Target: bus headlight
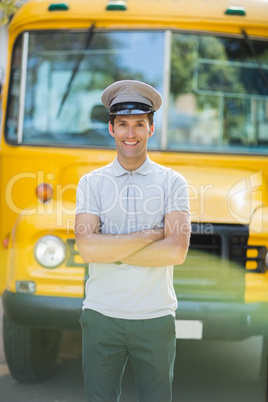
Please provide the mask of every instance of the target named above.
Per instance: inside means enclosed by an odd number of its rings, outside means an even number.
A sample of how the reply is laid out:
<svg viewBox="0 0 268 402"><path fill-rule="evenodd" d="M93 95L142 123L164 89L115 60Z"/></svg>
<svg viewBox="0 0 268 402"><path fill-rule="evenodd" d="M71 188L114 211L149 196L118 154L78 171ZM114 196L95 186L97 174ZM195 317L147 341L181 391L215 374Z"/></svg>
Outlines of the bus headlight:
<svg viewBox="0 0 268 402"><path fill-rule="evenodd" d="M38 240L35 246L35 257L38 262L45 267L50 268L54 268L58 266L65 260L66 256L66 247L63 241L59 237L48 235L43 237Z"/></svg>

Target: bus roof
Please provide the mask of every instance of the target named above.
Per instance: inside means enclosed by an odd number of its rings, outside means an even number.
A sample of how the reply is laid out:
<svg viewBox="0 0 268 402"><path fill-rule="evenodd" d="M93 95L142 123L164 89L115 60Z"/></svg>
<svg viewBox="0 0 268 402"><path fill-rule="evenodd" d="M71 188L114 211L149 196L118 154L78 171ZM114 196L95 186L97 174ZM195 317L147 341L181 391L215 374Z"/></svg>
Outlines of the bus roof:
<svg viewBox="0 0 268 402"><path fill-rule="evenodd" d="M21 7L10 24L10 31L21 31L27 29L86 28L94 21L96 28L147 28L165 28L239 34L243 28L251 35L268 36L268 0L150 0L72 0L61 1L49 0L31 0ZM121 10L113 10L120 6Z"/></svg>

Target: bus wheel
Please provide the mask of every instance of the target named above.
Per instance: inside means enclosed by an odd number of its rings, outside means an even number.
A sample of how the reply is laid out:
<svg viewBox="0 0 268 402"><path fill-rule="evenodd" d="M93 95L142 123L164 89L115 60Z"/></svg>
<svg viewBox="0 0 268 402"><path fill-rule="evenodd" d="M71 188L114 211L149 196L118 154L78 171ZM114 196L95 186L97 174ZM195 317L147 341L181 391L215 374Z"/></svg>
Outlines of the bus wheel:
<svg viewBox="0 0 268 402"><path fill-rule="evenodd" d="M20 382L29 383L33 383L42 381L52 376L56 365L56 361L61 339L61 330L54 330L28 327L15 324L12 322L4 315L3 322L3 337L6 360L11 374L14 378Z"/></svg>

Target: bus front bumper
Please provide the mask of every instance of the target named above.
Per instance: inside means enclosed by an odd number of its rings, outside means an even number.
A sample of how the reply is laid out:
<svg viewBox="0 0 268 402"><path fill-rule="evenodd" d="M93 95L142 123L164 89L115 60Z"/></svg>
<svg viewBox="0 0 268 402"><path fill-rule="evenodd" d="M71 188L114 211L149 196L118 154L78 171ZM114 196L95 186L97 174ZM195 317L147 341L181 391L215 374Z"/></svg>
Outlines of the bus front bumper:
<svg viewBox="0 0 268 402"><path fill-rule="evenodd" d="M81 314L82 308L83 298L60 297L42 296L19 293L15 293L5 290L2 297L4 311L8 319L19 325L43 328L63 329L80 329L79 319Z"/></svg>
<svg viewBox="0 0 268 402"><path fill-rule="evenodd" d="M180 300L176 314L176 321L178 332L178 338L183 338L180 333L180 329L184 326L199 328L198 333L198 339L237 339L246 338L256 335L268 336L268 303L252 303L220 301L215 302L211 301L184 301ZM4 311L8 319L19 325L35 327L61 329L71 329L76 330L80 329L79 319L81 314L82 308L83 298L60 297L42 296L19 293L14 293L6 290L2 298ZM191 339L191 327L190 329L189 339Z"/></svg>

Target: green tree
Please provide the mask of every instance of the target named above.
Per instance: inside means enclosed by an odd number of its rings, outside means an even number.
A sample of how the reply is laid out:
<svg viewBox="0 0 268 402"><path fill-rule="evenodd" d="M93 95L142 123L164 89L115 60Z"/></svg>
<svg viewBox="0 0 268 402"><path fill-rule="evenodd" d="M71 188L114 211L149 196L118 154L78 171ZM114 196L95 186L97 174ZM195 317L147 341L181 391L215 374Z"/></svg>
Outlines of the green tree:
<svg viewBox="0 0 268 402"><path fill-rule="evenodd" d="M2 11L2 13L0 13L0 17L2 17L0 20L0 25L4 25L8 23L10 19L22 4L22 1L16 0L0 0L0 11Z"/></svg>

